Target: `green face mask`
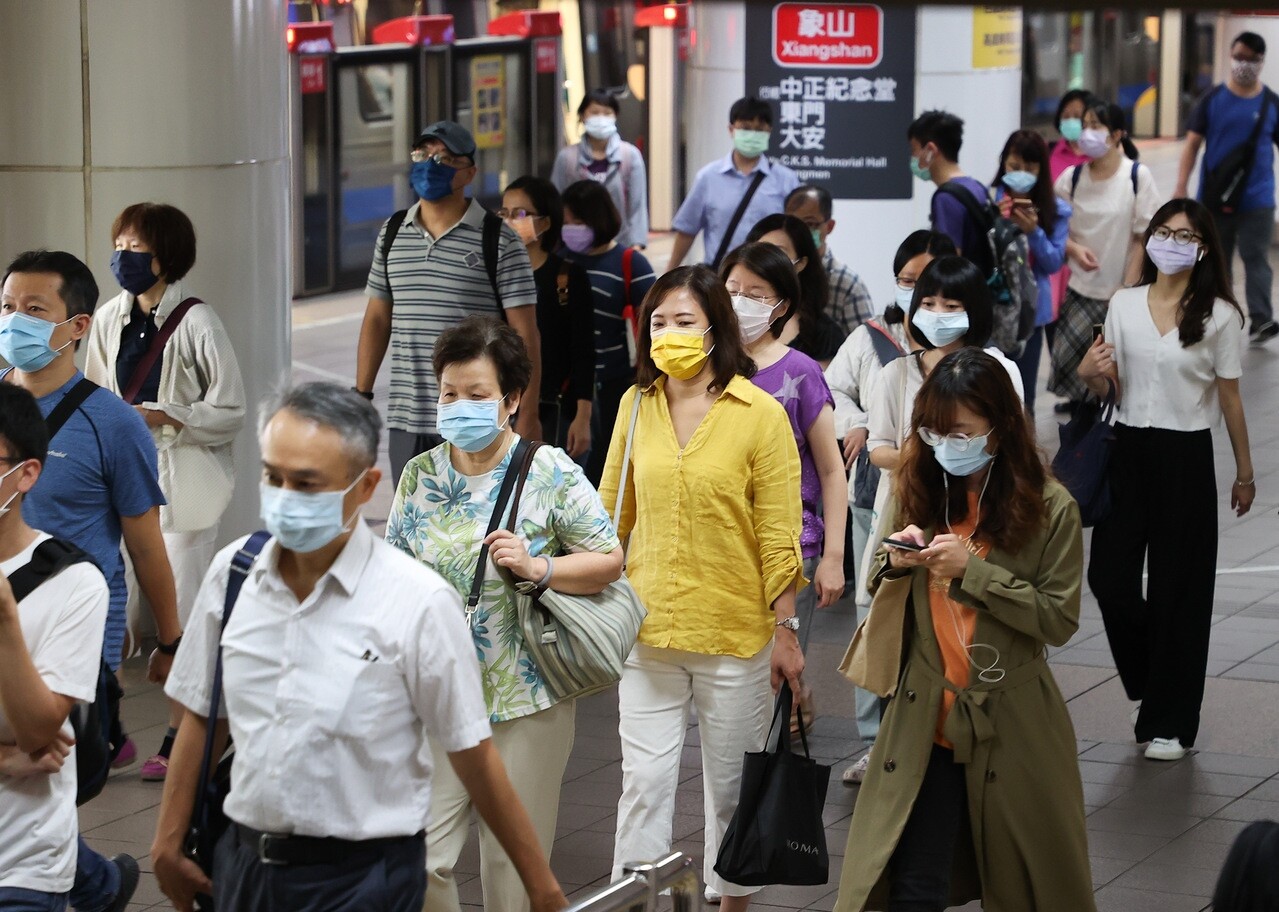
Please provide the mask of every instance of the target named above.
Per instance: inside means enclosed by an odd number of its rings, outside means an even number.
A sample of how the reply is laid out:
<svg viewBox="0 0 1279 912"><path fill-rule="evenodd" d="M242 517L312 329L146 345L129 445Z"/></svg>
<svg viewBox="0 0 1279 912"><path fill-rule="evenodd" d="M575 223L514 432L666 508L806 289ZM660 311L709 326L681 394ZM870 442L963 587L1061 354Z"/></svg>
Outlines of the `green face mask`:
<svg viewBox="0 0 1279 912"><path fill-rule="evenodd" d="M810 229L815 246L820 250L824 242L820 229L816 228Z"/></svg>
<svg viewBox="0 0 1279 912"><path fill-rule="evenodd" d="M734 128L733 133L734 147L738 153L747 158L756 158L766 152L769 146L771 135L769 131Z"/></svg>

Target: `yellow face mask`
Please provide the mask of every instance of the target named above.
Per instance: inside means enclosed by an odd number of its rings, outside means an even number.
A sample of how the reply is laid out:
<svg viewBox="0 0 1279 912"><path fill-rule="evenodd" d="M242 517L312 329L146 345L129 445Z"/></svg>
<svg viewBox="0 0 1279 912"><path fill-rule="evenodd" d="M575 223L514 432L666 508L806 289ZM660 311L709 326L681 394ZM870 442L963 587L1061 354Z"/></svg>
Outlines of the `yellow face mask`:
<svg viewBox="0 0 1279 912"><path fill-rule="evenodd" d="M666 375L681 380L687 380L696 376L701 370L709 355L709 351L704 350L702 340L705 334L710 331L709 327L703 331L675 329L665 329L657 331L652 338L650 353L656 367Z"/></svg>

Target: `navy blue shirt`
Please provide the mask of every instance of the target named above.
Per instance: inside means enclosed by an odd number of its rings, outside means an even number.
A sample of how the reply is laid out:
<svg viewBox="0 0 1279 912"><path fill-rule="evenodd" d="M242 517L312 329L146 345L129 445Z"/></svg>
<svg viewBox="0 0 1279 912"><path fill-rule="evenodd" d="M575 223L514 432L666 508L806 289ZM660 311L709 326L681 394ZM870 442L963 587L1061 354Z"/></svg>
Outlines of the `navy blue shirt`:
<svg viewBox="0 0 1279 912"><path fill-rule="evenodd" d="M111 592L103 654L111 668L118 667L124 638L127 592L121 548L121 517L134 517L166 502L159 485L156 446L146 424L134 408L106 389L97 389L78 407L53 439L39 481L23 500L23 518L29 526L74 544L89 554L105 575ZM41 414L47 418L59 402L85 376L79 371L59 389L37 400Z"/></svg>
<svg viewBox="0 0 1279 912"><path fill-rule="evenodd" d="M144 313L135 299L129 320L121 330L121 339L116 365L118 388L122 391L126 390L138 364L146 354L158 329L155 323L154 312ZM159 398L159 387L163 362L163 348L156 360L131 404L139 404L145 402L157 402Z"/></svg>
<svg viewBox="0 0 1279 912"><path fill-rule="evenodd" d="M1231 152L1248 141L1261 111L1263 100L1270 90L1265 88L1254 98L1242 98L1236 95L1224 84L1212 90L1200 100L1190 115L1187 129L1205 137L1205 148L1201 167L1198 197L1202 199L1204 174L1214 169ZM1239 207L1239 212L1274 207L1276 190L1273 165L1276 128L1279 124L1279 105L1273 99L1267 110L1266 119L1257 142L1255 157Z"/></svg>
<svg viewBox="0 0 1279 912"><path fill-rule="evenodd" d="M593 292L594 309L596 382L622 379L634 376L634 368L630 362L625 333L629 331L622 316L626 301L622 264L624 248L616 246L600 255L571 254L570 260L585 269ZM644 297L656 280L652 267L642 253L635 251L632 255L630 301L637 314Z"/></svg>

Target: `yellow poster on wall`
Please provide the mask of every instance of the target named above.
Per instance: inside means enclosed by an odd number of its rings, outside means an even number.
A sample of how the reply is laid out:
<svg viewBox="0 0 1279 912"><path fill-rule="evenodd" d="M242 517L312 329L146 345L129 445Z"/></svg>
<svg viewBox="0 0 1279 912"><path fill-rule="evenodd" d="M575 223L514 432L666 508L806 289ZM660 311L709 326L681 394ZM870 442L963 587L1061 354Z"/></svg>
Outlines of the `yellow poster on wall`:
<svg viewBox="0 0 1279 912"><path fill-rule="evenodd" d="M973 35L972 68L979 69L1020 67L1022 63L1022 40L1023 30L1021 7L979 6L973 9Z"/></svg>
<svg viewBox="0 0 1279 912"><path fill-rule="evenodd" d="M473 123L473 133L478 149L501 148L505 143L506 118L504 74L504 57L500 55L474 57L471 62L471 84Z"/></svg>

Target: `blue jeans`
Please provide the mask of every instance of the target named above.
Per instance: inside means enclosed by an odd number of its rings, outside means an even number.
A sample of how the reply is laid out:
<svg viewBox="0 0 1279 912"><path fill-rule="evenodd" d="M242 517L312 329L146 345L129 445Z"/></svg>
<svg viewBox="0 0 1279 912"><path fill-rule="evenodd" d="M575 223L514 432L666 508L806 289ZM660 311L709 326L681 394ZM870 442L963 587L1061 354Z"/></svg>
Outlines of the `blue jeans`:
<svg viewBox="0 0 1279 912"><path fill-rule="evenodd" d="M67 894L55 894L13 887L0 887L0 912L64 912L67 908Z"/></svg>
<svg viewBox="0 0 1279 912"><path fill-rule="evenodd" d="M1038 382L1039 369L1045 334L1045 327L1036 327L1032 334L1027 340L1022 354L1016 361L1024 385L1024 400L1027 412L1031 417L1033 429L1035 396Z"/></svg>
<svg viewBox="0 0 1279 912"><path fill-rule="evenodd" d="M78 912L104 912L112 906L121 886L119 870L115 864L89 847L83 837L78 837L77 867L74 885L68 897L71 904Z"/></svg>

